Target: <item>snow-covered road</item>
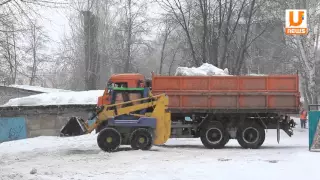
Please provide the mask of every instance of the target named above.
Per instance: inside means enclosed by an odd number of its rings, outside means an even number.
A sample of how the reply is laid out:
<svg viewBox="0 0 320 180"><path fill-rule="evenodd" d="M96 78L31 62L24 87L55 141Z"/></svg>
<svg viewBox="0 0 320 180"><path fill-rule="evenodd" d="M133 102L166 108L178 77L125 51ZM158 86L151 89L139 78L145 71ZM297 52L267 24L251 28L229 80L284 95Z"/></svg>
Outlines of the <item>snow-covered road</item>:
<svg viewBox="0 0 320 180"><path fill-rule="evenodd" d="M288 179L292 180L311 179L317 179L320 162L320 153L312 152L308 152L308 131L295 128L295 135L291 138L283 133L280 144L276 143L276 132L268 130L266 141L261 149L253 150L241 149L236 140L231 140L225 149L215 150L204 149L199 139L170 139L164 147L153 147L151 151L134 151L127 147L122 147L120 152L110 153L101 152L96 143L96 135L92 134L79 137L66 138L54 137L40 137L12 142L8 142L0 144L0 180L12 179L21 180L28 179L51 180L63 179L68 180L74 179L85 180L114 180L118 179L139 180L183 180L196 180L194 179L204 180L208 179L223 180L235 179L240 180L249 180L253 179L266 180L280 180ZM29 173L34 167L38 171L34 174Z"/></svg>

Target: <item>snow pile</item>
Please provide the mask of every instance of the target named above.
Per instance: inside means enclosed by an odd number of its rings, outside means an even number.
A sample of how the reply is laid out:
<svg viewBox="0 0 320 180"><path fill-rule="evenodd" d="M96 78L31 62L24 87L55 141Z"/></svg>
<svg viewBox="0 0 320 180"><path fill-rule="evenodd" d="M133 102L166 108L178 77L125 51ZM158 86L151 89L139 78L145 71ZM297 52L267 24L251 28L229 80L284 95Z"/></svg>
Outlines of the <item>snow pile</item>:
<svg viewBox="0 0 320 180"><path fill-rule="evenodd" d="M229 75L229 72L227 68L226 68L223 70L211 64L205 63L198 67L199 68L194 67L190 68L186 67L178 67L176 71L175 76L208 76L221 75L226 76L224 75Z"/></svg>
<svg viewBox="0 0 320 180"><path fill-rule="evenodd" d="M34 152L40 149L47 149L53 150L66 149L74 148L85 147L85 144L93 144L97 142L93 141L92 140L96 138L97 135L94 130L92 133L80 136L69 137L49 136L41 136L30 138L11 141L4 142L0 144L0 154L9 152L12 153L30 152Z"/></svg>
<svg viewBox="0 0 320 180"><path fill-rule="evenodd" d="M104 90L93 90L89 91L84 91L72 92L74 91L66 92L61 92L45 93L19 98L15 98L10 100L5 104L1 106L28 106L49 105L58 105L79 104L96 104L98 100L98 97L103 95Z"/></svg>
<svg viewBox="0 0 320 180"><path fill-rule="evenodd" d="M53 92L72 92L69 90L60 89L50 88L46 88L38 86L22 85L11 85L7 87L12 87L22 89L34 91L46 93Z"/></svg>

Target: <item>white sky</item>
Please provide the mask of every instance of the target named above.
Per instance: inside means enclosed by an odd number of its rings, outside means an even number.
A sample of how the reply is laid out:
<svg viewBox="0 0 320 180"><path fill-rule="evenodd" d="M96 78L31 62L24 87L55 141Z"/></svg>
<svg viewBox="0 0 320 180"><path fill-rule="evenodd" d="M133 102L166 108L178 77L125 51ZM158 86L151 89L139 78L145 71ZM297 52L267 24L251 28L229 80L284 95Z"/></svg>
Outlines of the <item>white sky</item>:
<svg viewBox="0 0 320 180"><path fill-rule="evenodd" d="M45 30L52 41L51 48L57 47L58 43L64 36L64 34L69 32L69 28L68 19L67 20L68 15L65 11L67 10L62 9L50 9L44 8L46 9L42 9L40 13L42 17L41 18L40 17L38 22L43 26L44 26Z"/></svg>
<svg viewBox="0 0 320 180"><path fill-rule="evenodd" d="M44 27L46 31L49 36L53 41L51 45L51 48L57 47L57 43L61 41L62 38L63 40L64 35L69 33L70 29L68 20L69 14L73 13L70 10L66 9L54 9L44 8L42 9L41 9L40 13L42 17L39 19L39 23ZM148 12L149 17L153 18L157 17L163 12L159 7L157 4L154 3L149 5Z"/></svg>

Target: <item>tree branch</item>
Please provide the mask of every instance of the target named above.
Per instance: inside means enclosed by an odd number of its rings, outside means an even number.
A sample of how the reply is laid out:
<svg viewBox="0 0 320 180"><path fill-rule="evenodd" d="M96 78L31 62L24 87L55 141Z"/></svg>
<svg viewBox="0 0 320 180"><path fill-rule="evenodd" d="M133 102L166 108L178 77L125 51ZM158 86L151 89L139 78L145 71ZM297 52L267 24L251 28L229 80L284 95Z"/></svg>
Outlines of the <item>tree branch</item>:
<svg viewBox="0 0 320 180"><path fill-rule="evenodd" d="M11 1L13 0L7 0L5 1L1 3L0 2L0 6L4 5L10 2Z"/></svg>

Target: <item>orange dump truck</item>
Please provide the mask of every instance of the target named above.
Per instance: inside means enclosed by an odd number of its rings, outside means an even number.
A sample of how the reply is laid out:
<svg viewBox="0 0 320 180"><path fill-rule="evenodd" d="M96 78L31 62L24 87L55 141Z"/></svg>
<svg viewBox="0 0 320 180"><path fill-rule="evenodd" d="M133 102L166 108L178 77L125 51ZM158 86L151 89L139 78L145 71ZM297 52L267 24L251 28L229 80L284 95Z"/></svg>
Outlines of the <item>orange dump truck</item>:
<svg viewBox="0 0 320 180"><path fill-rule="evenodd" d="M149 85L144 78L139 74L123 74L122 76L114 75L110 78L108 83L131 88L146 86L151 86L152 94L155 95L165 93L169 96L169 109L171 113L171 138L200 138L204 146L208 148L222 148L228 143L229 139L236 139L243 148L258 148L265 142L265 129L273 129L277 130L277 139L279 143L280 130L285 131L290 137L293 133L292 129L295 125L294 121L290 119L289 114L299 114L300 103L299 82L298 74L290 75L243 76L161 76L152 74L152 80ZM99 104L107 103L107 93L99 99ZM141 85L144 83L148 85Z"/></svg>
<svg viewBox="0 0 320 180"><path fill-rule="evenodd" d="M255 76L162 76L152 75L152 94L157 94L166 93L169 97L169 109L171 113L172 126L171 137L184 138L190 138L199 137L206 148L223 148L230 138L236 139L243 148L258 148L265 142L265 129L276 129L279 143L279 133L280 129L284 130L290 137L293 133L291 128L295 125L294 121L290 119L289 114L295 114L299 113L300 99L298 74L293 75L277 75Z"/></svg>

